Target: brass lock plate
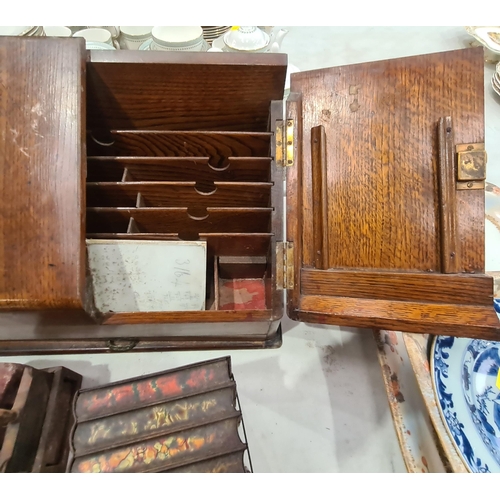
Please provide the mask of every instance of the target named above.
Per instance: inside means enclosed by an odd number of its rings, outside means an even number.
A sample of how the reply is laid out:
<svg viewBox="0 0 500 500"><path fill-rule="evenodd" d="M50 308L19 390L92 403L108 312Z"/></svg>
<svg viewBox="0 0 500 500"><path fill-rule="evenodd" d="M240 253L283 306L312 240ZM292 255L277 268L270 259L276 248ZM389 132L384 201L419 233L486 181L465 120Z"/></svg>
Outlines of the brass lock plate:
<svg viewBox="0 0 500 500"><path fill-rule="evenodd" d="M456 151L458 156L457 163L457 181L484 181L486 178L486 171L487 155L484 147L484 143L478 143L474 144L465 144L456 146Z"/></svg>

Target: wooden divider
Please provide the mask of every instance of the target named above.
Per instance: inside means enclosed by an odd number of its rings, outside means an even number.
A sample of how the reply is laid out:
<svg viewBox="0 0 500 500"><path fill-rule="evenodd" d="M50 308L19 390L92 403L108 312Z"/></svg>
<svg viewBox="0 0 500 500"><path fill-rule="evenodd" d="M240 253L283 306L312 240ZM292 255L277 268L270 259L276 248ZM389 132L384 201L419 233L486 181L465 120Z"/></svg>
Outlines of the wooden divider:
<svg viewBox="0 0 500 500"><path fill-rule="evenodd" d="M200 184L193 182L93 182L87 184L87 207L217 207L269 207L271 183L231 183L217 182L210 184ZM138 197L140 193L140 204L138 204Z"/></svg>
<svg viewBox="0 0 500 500"><path fill-rule="evenodd" d="M100 156L88 157L87 182L104 182L108 181L115 182L126 180L133 182L146 181L178 181L203 183L208 182L270 182L270 157L257 157L253 158L245 157L229 157L227 165L222 168L215 168L208 164L209 157L176 158L172 157L141 157L133 156L129 157L119 156L114 157ZM127 178L123 180L123 173L126 168L128 172Z"/></svg>
<svg viewBox="0 0 500 500"><path fill-rule="evenodd" d="M114 155L131 156L164 157L187 157L206 156L217 161L210 163L217 168L219 162L230 157L264 157L269 155L271 133L233 132L216 132L194 131L187 132L169 131L130 131L111 131L96 138L91 132L87 142L89 156L98 155L116 156Z"/></svg>

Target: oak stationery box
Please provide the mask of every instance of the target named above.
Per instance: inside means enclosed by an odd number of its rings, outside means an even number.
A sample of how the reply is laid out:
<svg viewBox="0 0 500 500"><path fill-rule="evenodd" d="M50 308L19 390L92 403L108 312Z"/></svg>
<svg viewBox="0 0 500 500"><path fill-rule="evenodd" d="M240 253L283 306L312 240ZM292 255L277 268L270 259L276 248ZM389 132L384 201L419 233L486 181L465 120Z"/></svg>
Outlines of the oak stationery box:
<svg viewBox="0 0 500 500"><path fill-rule="evenodd" d="M292 74L290 97L282 105L287 63L285 54L171 53L148 51L86 51L83 39L1 38L0 43L0 235L0 350L2 354L206 348L278 347L286 291L286 310L292 319L310 322L496 339L500 330L492 302L493 280L484 274L484 184L485 176L483 66L482 49L466 49ZM96 244L180 242L204 245L205 296L201 310L151 310L137 304L107 308L95 300L96 270L89 262L87 249ZM123 281L122 288L132 289L138 280L152 301L158 298L152 269L145 279L140 268L149 258L139 252L134 260L138 270L103 274ZM183 260L158 256L158 271L169 265L179 280L190 273ZM185 295L164 290L164 300L197 301L198 295ZM177 279L166 285L176 288Z"/></svg>

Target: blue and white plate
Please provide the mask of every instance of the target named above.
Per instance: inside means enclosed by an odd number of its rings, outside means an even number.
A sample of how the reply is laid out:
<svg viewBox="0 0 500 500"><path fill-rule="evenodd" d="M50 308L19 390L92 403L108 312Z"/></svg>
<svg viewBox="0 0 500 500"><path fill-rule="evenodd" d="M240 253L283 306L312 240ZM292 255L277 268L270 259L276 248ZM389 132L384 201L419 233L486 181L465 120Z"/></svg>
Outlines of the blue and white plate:
<svg viewBox="0 0 500 500"><path fill-rule="evenodd" d="M440 411L449 433L467 468L472 472L500 472L500 391L496 386L496 380L500 365L500 342L440 336L435 338L432 348L431 361L431 368L433 383Z"/></svg>

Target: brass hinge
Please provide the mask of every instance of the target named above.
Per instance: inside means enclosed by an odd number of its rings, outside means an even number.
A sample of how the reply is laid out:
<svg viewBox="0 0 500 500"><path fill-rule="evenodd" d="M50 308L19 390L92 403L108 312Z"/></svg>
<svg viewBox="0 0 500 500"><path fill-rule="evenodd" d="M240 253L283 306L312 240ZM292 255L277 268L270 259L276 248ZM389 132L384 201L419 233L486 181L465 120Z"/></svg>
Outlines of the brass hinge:
<svg viewBox="0 0 500 500"><path fill-rule="evenodd" d="M276 249L276 271L277 289L294 289L294 247L292 242L278 242Z"/></svg>
<svg viewBox="0 0 500 500"><path fill-rule="evenodd" d="M462 144L456 146L457 158L457 189L461 190L476 189L485 189L487 154L484 147L484 143L475 143L473 144Z"/></svg>
<svg viewBox="0 0 500 500"><path fill-rule="evenodd" d="M276 142L276 165L282 167L291 167L294 163L294 121L288 118L285 122L282 120L277 120L276 127L276 134L275 138Z"/></svg>

